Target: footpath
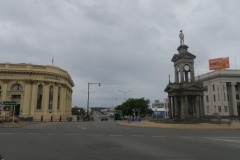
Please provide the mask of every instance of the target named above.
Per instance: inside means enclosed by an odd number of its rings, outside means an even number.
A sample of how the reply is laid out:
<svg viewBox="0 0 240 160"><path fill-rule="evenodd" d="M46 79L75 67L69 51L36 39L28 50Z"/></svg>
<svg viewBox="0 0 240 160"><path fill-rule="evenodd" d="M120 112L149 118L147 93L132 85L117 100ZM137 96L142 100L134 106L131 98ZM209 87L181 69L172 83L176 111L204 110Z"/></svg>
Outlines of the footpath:
<svg viewBox="0 0 240 160"><path fill-rule="evenodd" d="M220 124L203 123L195 124L175 124L163 123L149 122L148 120L144 120L140 122L134 122L122 121L118 123L121 125L133 126L140 127L152 127L165 128L182 129L240 129L240 122L237 120L233 120L230 126L226 123L222 124L218 125Z"/></svg>

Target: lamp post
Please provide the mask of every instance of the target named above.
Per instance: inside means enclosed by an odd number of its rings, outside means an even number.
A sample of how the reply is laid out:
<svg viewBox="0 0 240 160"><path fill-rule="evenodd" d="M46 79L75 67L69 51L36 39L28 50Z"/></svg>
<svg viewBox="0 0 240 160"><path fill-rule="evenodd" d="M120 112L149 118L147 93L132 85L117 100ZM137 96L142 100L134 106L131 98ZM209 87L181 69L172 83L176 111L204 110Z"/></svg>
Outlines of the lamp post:
<svg viewBox="0 0 240 160"><path fill-rule="evenodd" d="M118 91L124 93L124 101L126 101L125 96L126 92L127 93L132 91L127 91L125 92L120 90Z"/></svg>
<svg viewBox="0 0 240 160"><path fill-rule="evenodd" d="M99 83L89 83L88 81L88 95L87 108L87 117L89 121L89 86L92 84L98 84L100 86L102 85Z"/></svg>
<svg viewBox="0 0 240 160"><path fill-rule="evenodd" d="M116 99L116 107L117 105L117 99L122 97L112 97L112 98Z"/></svg>

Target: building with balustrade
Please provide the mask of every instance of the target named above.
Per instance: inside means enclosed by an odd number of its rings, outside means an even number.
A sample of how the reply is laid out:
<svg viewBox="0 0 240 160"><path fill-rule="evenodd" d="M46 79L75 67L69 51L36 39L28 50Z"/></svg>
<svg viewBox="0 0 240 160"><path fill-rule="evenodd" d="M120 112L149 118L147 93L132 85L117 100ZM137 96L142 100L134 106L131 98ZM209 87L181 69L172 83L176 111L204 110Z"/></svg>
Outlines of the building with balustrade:
<svg viewBox="0 0 240 160"><path fill-rule="evenodd" d="M65 120L69 116L71 116L72 100L72 95L74 83L67 71L60 68L56 66L50 65L38 65L27 63L13 64L8 62L6 63L0 63L0 101L12 101L17 103L16 107L11 106L7 107L10 108L4 112L5 116L11 116L13 115L26 118L29 117L33 117L33 120L38 121L56 121ZM2 113L0 116L4 115Z"/></svg>
<svg viewBox="0 0 240 160"><path fill-rule="evenodd" d="M229 69L226 69L222 70L216 70L196 77L196 81L202 82L203 84L207 89L204 93L204 108L205 116L211 116L215 113L217 113L226 118L233 117L239 117L240 115L240 103L239 99L240 91L240 70Z"/></svg>

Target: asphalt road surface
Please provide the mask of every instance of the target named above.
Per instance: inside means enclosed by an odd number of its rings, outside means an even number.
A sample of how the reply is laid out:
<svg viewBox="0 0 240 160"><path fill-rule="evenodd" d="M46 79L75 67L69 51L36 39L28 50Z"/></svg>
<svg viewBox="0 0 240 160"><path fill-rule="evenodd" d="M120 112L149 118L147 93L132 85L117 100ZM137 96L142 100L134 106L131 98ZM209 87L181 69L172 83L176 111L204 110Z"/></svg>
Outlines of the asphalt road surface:
<svg viewBox="0 0 240 160"><path fill-rule="evenodd" d="M47 122L30 125L20 128L0 128L0 154L7 160L92 160L156 160L215 160L224 160L228 159L233 160L240 160L240 130L227 130L221 129L217 130L209 129L170 129L134 127L118 125L116 121L109 119L109 121L100 121L100 118L96 118L96 121L92 122Z"/></svg>

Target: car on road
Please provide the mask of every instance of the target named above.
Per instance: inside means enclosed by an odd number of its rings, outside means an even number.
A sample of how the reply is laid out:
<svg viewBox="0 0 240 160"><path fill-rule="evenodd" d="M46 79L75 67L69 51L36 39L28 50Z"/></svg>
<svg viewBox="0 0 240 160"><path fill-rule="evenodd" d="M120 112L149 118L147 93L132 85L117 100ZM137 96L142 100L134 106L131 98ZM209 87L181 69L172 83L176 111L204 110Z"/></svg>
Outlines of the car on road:
<svg viewBox="0 0 240 160"><path fill-rule="evenodd" d="M101 119L101 121L105 121L104 120L108 121L108 117L106 116L102 116Z"/></svg>

